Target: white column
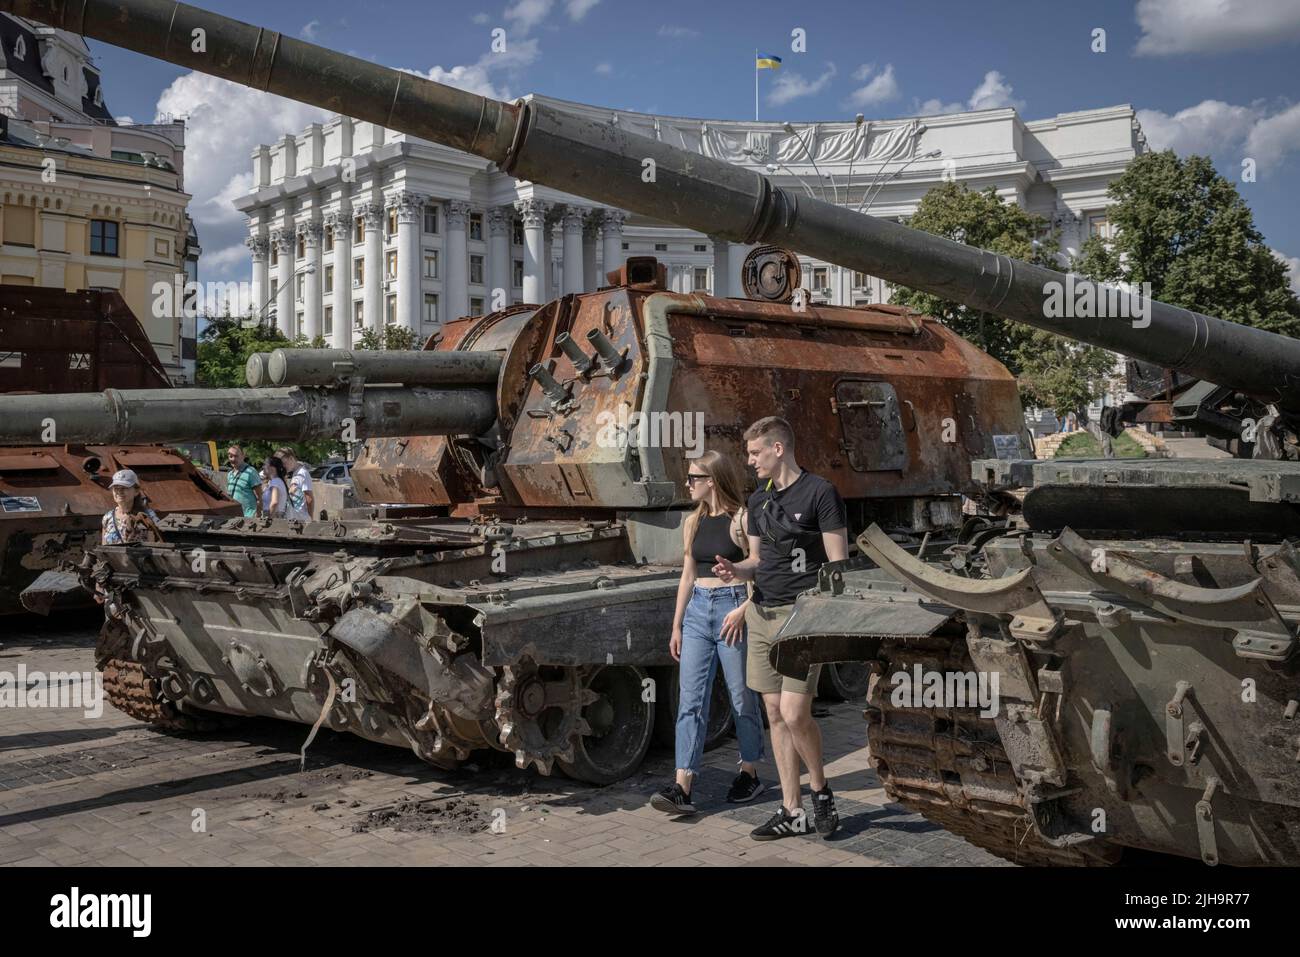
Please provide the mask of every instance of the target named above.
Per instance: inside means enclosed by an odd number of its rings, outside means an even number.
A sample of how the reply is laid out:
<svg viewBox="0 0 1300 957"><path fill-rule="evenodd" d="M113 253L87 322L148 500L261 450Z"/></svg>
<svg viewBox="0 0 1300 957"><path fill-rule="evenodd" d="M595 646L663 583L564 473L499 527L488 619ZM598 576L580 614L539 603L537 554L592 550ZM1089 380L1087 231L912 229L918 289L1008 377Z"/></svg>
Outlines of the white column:
<svg viewBox="0 0 1300 957"><path fill-rule="evenodd" d="M384 213L383 207L379 203L369 202L359 206L357 212L364 218L365 249L364 256L364 295L363 318L365 328L374 331L382 336L384 327L383 278L383 238L382 233Z"/></svg>
<svg viewBox="0 0 1300 957"><path fill-rule="evenodd" d="M322 282L323 264L321 243L322 227L317 221L298 225L298 234L303 236L307 263L303 266L304 292L304 327L301 331L310 344L321 334L322 324Z"/></svg>
<svg viewBox="0 0 1300 957"><path fill-rule="evenodd" d="M421 277L421 220L425 198L415 193L404 191L392 197L391 203L396 206L398 218L397 283L397 325L415 331L417 343L423 346L423 301Z"/></svg>
<svg viewBox="0 0 1300 957"><path fill-rule="evenodd" d="M353 233L350 209L342 205L338 211L328 214L325 220L326 228L331 229L333 238L333 264L334 270L332 290L333 300L333 325L330 346L337 349L350 349L352 345L353 313L351 286L351 256Z"/></svg>
<svg viewBox="0 0 1300 957"><path fill-rule="evenodd" d="M515 205L524 223L524 276L522 296L524 303L541 304L544 300L544 277L542 264L545 247L543 232L547 204L537 199L520 200Z"/></svg>
<svg viewBox="0 0 1300 957"><path fill-rule="evenodd" d="M445 311L443 315L448 319L458 319L468 314L468 260L466 227L471 205L462 201L449 201L446 205L446 228L445 251L447 260L444 286Z"/></svg>
<svg viewBox="0 0 1300 957"><path fill-rule="evenodd" d="M731 268L730 243L721 237L711 236L713 252L713 295L724 298L732 295L731 288Z"/></svg>
<svg viewBox="0 0 1300 957"><path fill-rule="evenodd" d="M584 269L583 229L585 214L584 209L570 205L562 217L563 241L563 294L567 295L585 292Z"/></svg>
<svg viewBox="0 0 1300 957"><path fill-rule="evenodd" d="M543 228L544 244L544 297L543 302L548 302L558 297L559 292L554 281L554 235L555 227L560 224L562 217L562 210L553 206L546 216Z"/></svg>
<svg viewBox="0 0 1300 957"><path fill-rule="evenodd" d="M597 261L598 219L599 211L588 209L584 219L584 225L582 237L582 251L583 275L585 287L584 291L594 291L600 286L605 284L598 274Z"/></svg>
<svg viewBox="0 0 1300 957"><path fill-rule="evenodd" d="M605 210L602 223L603 263L602 267L606 275L622 266L625 260L625 256L622 247L623 236L622 231L627 214L621 210Z"/></svg>
<svg viewBox="0 0 1300 957"><path fill-rule="evenodd" d="M272 240L276 245L278 260L277 278L278 282L276 301L276 325L280 332L288 338L293 340L295 320L292 280L295 258L295 237L292 229L283 229L272 232Z"/></svg>
<svg viewBox="0 0 1300 957"><path fill-rule="evenodd" d="M253 311L253 318L261 320L267 302L269 287L269 268L268 263L270 242L265 236L258 234L245 238L245 244L249 248L252 259L252 301L250 307Z"/></svg>
<svg viewBox="0 0 1300 957"><path fill-rule="evenodd" d="M489 232L488 278L489 282L488 301L485 311L492 312L509 305L511 300L512 273L511 238L514 210L510 207L498 207L488 210L487 217Z"/></svg>

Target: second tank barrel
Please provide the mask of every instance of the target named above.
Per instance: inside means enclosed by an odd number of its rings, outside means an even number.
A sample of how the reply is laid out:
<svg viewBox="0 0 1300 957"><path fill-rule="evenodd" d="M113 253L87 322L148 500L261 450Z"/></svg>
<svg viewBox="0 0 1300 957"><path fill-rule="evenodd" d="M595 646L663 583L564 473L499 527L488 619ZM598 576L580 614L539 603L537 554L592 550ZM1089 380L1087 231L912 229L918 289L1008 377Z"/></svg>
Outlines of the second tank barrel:
<svg viewBox="0 0 1300 957"><path fill-rule="evenodd" d="M347 438L345 432L352 423L356 439L417 435L478 435L488 430L497 417L493 392L481 387L366 386L359 405L353 408L349 391L304 388L111 390L100 393L6 396L0 427L0 445L165 443L210 438L224 441L238 438L295 441Z"/></svg>
<svg viewBox="0 0 1300 957"><path fill-rule="evenodd" d="M248 379L250 386L332 385L360 375L366 382L414 385L468 385L495 386L500 372L502 356L495 352L453 351L445 352L400 350L379 352L362 350L307 349L277 349L269 354L265 362L266 381L254 381L261 376L259 353L249 358Z"/></svg>

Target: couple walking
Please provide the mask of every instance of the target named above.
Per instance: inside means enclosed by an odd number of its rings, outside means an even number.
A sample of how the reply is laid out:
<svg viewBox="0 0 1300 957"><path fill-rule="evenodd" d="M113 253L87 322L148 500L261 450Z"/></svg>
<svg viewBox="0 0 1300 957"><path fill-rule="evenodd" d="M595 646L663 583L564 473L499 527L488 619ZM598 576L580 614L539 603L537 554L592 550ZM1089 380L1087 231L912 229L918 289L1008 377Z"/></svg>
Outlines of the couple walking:
<svg viewBox="0 0 1300 957"><path fill-rule="evenodd" d="M650 800L653 807L675 815L695 814L692 792L703 752L711 689L718 666L722 668L734 713L740 754L740 770L726 798L730 803L748 802L764 790L756 765L765 757L759 706L766 711L783 803L771 819L750 833L756 840L770 840L807 832L808 822L802 805L800 763L807 768L812 795L813 825L826 838L839 827L834 798L823 772L821 732L810 712L820 669L815 666L804 681L779 675L768 660L773 639L790 615L796 595L815 584L820 564L847 558L846 509L831 483L800 468L795 458L794 434L788 422L773 416L756 421L744 434L748 461L757 473L759 488L745 504L739 464L711 450L688 462L687 486L696 508L683 524L684 558L669 649L680 665L680 698L676 728L676 779Z"/></svg>

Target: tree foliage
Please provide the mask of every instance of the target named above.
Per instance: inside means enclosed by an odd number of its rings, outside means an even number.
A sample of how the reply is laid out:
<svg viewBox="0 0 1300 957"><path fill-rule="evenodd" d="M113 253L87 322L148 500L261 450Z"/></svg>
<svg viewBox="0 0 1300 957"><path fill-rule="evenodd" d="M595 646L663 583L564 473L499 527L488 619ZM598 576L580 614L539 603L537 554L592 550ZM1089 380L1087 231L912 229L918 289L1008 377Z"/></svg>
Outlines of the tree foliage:
<svg viewBox="0 0 1300 957"><path fill-rule="evenodd" d="M381 349L392 350L410 350L420 347L413 330L393 324L387 324L382 337L374 328L368 328L363 331L356 344L359 349L377 350Z"/></svg>
<svg viewBox="0 0 1300 957"><path fill-rule="evenodd" d="M1182 160L1171 150L1140 155L1111 183L1107 194L1115 201L1107 211L1117 235L1108 244L1096 236L1083 244L1075 269L1098 280L1150 283L1152 298L1239 323L1293 336L1300 336L1300 302L1290 287L1286 267L1268 248L1253 221L1253 215L1235 185L1217 173L1208 157L1192 156Z"/></svg>
<svg viewBox="0 0 1300 957"><path fill-rule="evenodd" d="M935 318L1003 363L1017 377L1023 403L1051 409L1058 415L1078 409L1101 391L1103 380L1116 362L1110 352L998 317L931 294L900 286L894 292L890 302L906 305ZM923 197L908 226L1049 268L1060 268L1056 258L1060 243L1043 218L1029 213L1014 203L1005 203L992 187L979 192L964 184L947 182L933 188Z"/></svg>

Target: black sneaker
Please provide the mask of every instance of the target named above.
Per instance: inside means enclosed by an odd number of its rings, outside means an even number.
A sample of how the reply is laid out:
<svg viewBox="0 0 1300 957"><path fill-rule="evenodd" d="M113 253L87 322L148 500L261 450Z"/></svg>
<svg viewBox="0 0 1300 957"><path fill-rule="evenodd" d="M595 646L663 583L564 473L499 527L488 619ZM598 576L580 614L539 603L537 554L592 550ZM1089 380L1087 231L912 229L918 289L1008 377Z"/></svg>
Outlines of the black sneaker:
<svg viewBox="0 0 1300 957"><path fill-rule="evenodd" d="M650 806L666 813L677 815L688 815L696 813L696 809L689 796L680 785L674 782L651 797Z"/></svg>
<svg viewBox="0 0 1300 957"><path fill-rule="evenodd" d="M751 831L751 837L756 840L763 841L772 840L792 836L801 835L807 832L807 820L802 808L796 814L792 815L782 806L767 822Z"/></svg>
<svg viewBox="0 0 1300 957"><path fill-rule="evenodd" d="M760 782L756 775L741 771L734 780L726 797L727 803L743 803L749 801L765 790L765 786Z"/></svg>
<svg viewBox="0 0 1300 957"><path fill-rule="evenodd" d="M839 819L833 795L828 783L822 791L812 791L814 825L817 832L823 839L827 839L839 829Z"/></svg>

